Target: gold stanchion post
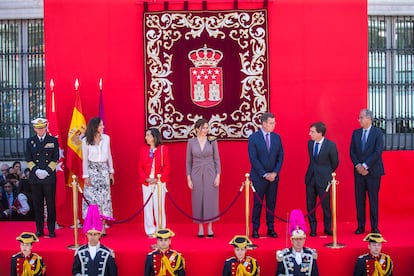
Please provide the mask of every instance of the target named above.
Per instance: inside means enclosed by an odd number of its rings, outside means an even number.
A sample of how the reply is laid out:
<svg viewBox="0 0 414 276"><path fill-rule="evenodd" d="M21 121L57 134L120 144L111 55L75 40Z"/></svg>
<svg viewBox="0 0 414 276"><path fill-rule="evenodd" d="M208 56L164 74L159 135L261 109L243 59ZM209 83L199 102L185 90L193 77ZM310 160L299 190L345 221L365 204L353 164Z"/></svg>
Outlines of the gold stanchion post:
<svg viewBox="0 0 414 276"><path fill-rule="evenodd" d="M336 174L334 171L332 174L331 187L332 185L332 214L333 234L333 242L331 243L326 244L325 246L331 248L341 248L345 247L345 245L337 242L337 224L336 209L337 205L336 194L336 187L339 182L336 179Z"/></svg>
<svg viewBox="0 0 414 276"><path fill-rule="evenodd" d="M78 237L78 195L77 193L79 188L76 175L72 175L72 182L71 184L73 196L73 207L74 231L74 244L72 245L67 246L69 250L70 249L75 250L78 248L79 248Z"/></svg>
<svg viewBox="0 0 414 276"><path fill-rule="evenodd" d="M244 185L245 191L245 229L246 235L248 238L249 234L249 219L250 215L249 194L249 188L251 187L252 190L255 191L253 186L250 180L249 179L249 173L246 173L245 176L245 181L242 186L240 190L240 192L243 188Z"/></svg>
<svg viewBox="0 0 414 276"><path fill-rule="evenodd" d="M162 196L161 198L162 193L161 188L162 190L161 181L161 174L157 174L157 186L158 204L158 223L157 228L158 230L162 228Z"/></svg>

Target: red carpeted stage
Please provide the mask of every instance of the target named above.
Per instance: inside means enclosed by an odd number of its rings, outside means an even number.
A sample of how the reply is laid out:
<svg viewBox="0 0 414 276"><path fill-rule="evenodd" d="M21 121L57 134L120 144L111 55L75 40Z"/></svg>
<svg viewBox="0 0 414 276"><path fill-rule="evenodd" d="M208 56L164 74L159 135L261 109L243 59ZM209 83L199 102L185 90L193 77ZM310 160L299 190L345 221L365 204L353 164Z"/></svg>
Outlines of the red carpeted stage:
<svg viewBox="0 0 414 276"><path fill-rule="evenodd" d="M168 225L177 234L173 239L173 248L183 253L185 258L187 275L220 275L224 260L232 255L232 247L228 243L235 233L244 234L245 229L243 224L223 224L219 222L215 224L215 238L197 238L196 233L199 227L194 223ZM367 251L367 244L362 241L364 235L354 235L353 231L355 227L354 223L340 222L338 226L338 243L343 243L346 247L339 249L325 248L325 244L332 242L332 238L324 236L312 237L307 237L307 245L317 249L320 275L351 276L356 258ZM102 243L114 249L120 276L142 275L146 255L150 250L151 244L155 243L155 239L150 239L145 236L141 224L115 224L108 231L108 236L102 239ZM411 264L413 255L414 241L411 236L411 231L414 227L414 219L400 219L395 217L391 220L381 222L381 231L388 242L383 245L383 252L391 255L394 262L394 275L412 275L412 269ZM42 255L47 265L47 275L52 276L61 276L70 275L74 252L66 247L74 243L73 230L68 227L57 231L57 238L42 237L39 243L34 244L34 251ZM285 247L290 243L286 238L286 225L276 222L276 229L280 237L276 239L264 237L253 241L259 247L249 253L258 259L261 269L261 275L267 276L274 275L276 266L275 251ZM23 231L35 231L34 222L0 222L0 226L2 230L2 241L0 249L0 275L8 275L9 269L10 256L19 250L19 245L15 238ZM83 233L80 229L79 243L85 242ZM260 234L264 234L264 228Z"/></svg>

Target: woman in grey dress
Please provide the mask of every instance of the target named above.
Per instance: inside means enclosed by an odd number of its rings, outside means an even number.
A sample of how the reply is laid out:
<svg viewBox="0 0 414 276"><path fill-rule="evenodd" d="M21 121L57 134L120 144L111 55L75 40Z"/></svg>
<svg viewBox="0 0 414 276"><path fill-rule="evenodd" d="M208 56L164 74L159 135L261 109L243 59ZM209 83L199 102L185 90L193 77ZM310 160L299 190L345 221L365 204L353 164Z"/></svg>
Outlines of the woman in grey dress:
<svg viewBox="0 0 414 276"><path fill-rule="evenodd" d="M195 220L199 225L198 237L204 237L204 223L208 223L207 236L213 238L214 234L212 227L212 222L218 220L219 209L218 196L219 198L220 171L220 158L216 139L210 139L207 137L208 131L208 122L204 119L200 119L195 123L196 137L190 138L187 143L186 166L186 170L188 186L192 191L192 209Z"/></svg>

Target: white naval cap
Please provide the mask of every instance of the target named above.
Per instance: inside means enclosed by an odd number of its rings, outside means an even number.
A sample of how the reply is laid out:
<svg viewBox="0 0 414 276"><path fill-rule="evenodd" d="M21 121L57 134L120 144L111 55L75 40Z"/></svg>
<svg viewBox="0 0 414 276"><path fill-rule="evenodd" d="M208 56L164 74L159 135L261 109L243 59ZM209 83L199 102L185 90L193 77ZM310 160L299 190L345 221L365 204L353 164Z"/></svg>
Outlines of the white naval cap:
<svg viewBox="0 0 414 276"><path fill-rule="evenodd" d="M34 128L39 128L37 129L45 128L47 126L48 120L44 118L39 118L41 117L37 118L31 121L32 124Z"/></svg>

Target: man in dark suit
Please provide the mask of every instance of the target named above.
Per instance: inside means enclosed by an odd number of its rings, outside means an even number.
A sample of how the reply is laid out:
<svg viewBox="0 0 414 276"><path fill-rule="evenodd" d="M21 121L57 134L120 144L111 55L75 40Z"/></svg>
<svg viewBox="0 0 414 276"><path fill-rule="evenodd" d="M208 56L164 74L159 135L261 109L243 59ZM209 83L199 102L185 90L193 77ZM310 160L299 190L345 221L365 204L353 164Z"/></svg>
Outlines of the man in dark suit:
<svg viewBox="0 0 414 276"><path fill-rule="evenodd" d="M25 158L27 163L27 167L30 169L29 182L31 186L33 203L36 225L36 236L38 237L43 236L44 220L44 200L46 200L47 210L47 225L49 233L49 237L55 237L56 210L55 206L56 184L56 168L59 157L59 147L57 138L47 134L47 127L48 121L43 118L36 118L32 123L36 134L27 140Z"/></svg>
<svg viewBox="0 0 414 276"><path fill-rule="evenodd" d="M3 187L4 191L1 198L1 204L2 208L4 211L0 214L0 218L3 219L10 219L16 215L15 210L13 206L17 199L17 192L15 191L15 187L12 181L12 180L9 179L5 182Z"/></svg>
<svg viewBox="0 0 414 276"><path fill-rule="evenodd" d="M4 182L5 183L9 168L9 165L5 163L4 162L1 166L0 182L0 186L3 186Z"/></svg>
<svg viewBox="0 0 414 276"><path fill-rule="evenodd" d="M384 146L382 131L372 125L372 111L365 109L361 109L358 120L362 128L353 131L350 148L350 155L354 168L354 179L356 203L358 225L355 234L362 234L365 230L365 211L366 193L368 193L370 208L370 212L371 232L375 233L379 233L378 224L378 195L380 187L381 176L384 175L384 168L382 158L382 154Z"/></svg>
<svg viewBox="0 0 414 276"><path fill-rule="evenodd" d="M317 224L315 212L316 201L317 195L321 199L321 203L323 211L324 221L324 233L328 235L332 235L332 222L330 200L330 191L325 191L332 178L332 174L338 166L339 161L337 148L334 142L325 138L326 130L326 125L322 122L316 122L311 124L309 133L311 140L308 141L308 147L309 163L305 177L307 205L308 217L311 229L310 236L316 236ZM325 192L327 193L323 200L322 197Z"/></svg>
<svg viewBox="0 0 414 276"><path fill-rule="evenodd" d="M252 238L259 238L260 217L264 198L266 196L266 206L271 212L266 212L267 235L276 238L278 236L274 229L274 213L276 205L277 190L278 190L279 175L283 161L284 154L280 136L273 132L276 124L275 117L271 112L264 112L261 117L262 128L251 135L248 141L248 152L251 165L250 177L257 194L260 198L260 201L255 195L252 216L253 231Z"/></svg>

